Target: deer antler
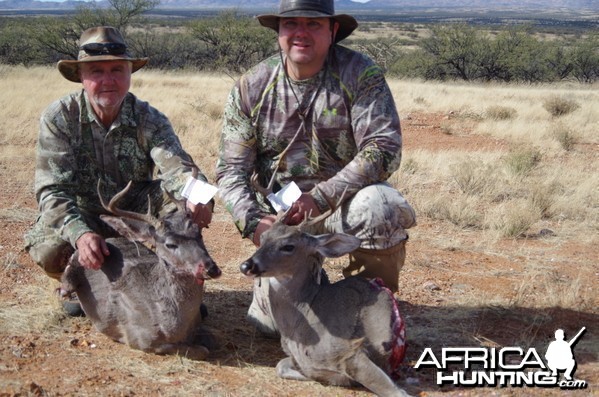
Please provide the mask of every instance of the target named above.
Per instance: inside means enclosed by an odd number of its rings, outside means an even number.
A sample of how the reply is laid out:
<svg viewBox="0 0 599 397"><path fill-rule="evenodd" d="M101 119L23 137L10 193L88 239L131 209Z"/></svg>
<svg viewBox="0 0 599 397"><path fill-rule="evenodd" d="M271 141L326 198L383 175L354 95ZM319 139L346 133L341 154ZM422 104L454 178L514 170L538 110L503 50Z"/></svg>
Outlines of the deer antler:
<svg viewBox="0 0 599 397"><path fill-rule="evenodd" d="M273 193L273 189L275 178L273 173L273 177L270 180L268 186L264 187L260 184L258 180L259 176L257 172L256 173L255 170L250 179L251 183L255 190L261 194L265 197Z"/></svg>
<svg viewBox="0 0 599 397"><path fill-rule="evenodd" d="M116 216L143 221L157 228L162 224L157 218L152 215L151 206L151 201L148 195L148 210L146 214L122 210L116 207L117 203L125 196L132 186L132 181L129 182L125 188L112 197L112 198L108 204L105 203L101 193L101 179L98 179L97 190L99 199L104 209Z"/></svg>
<svg viewBox="0 0 599 397"><path fill-rule="evenodd" d="M171 201L175 203L179 211L186 211L186 200L184 199L179 200L175 198L173 194L165 190L165 192ZM181 164L192 169L191 177L196 179L199 172L199 168L198 168L193 161L181 160Z"/></svg>
<svg viewBox="0 0 599 397"><path fill-rule="evenodd" d="M329 217L341 204L343 202L347 192L347 186L343 191L342 195L336 203L333 203L325 197L329 205L329 209L323 213L312 219L309 213L306 217L298 226L300 230L304 230L309 227L318 223ZM318 187L315 188L318 189Z"/></svg>

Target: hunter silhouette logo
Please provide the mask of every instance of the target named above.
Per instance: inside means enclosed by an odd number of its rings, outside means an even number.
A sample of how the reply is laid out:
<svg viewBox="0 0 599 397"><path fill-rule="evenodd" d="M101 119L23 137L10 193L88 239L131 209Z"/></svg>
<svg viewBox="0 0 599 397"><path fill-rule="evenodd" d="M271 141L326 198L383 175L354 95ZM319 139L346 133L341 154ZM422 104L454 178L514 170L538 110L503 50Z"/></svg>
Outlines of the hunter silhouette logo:
<svg viewBox="0 0 599 397"><path fill-rule="evenodd" d="M519 347L486 348L482 347L444 347L436 356L431 348L425 348L414 367L417 371L421 368L437 368L436 383L441 386L446 385L474 387L487 387L491 386L508 387L558 387L562 389L583 389L587 387L587 381L574 379L573 375L576 368L576 362L573 352L574 347L587 329L583 327L570 341L565 340L565 334L563 330L559 329L555 331L555 341L550 342L545 353L545 362L534 347L526 349ZM564 379L560 381L560 372L564 372Z"/></svg>
<svg viewBox="0 0 599 397"><path fill-rule="evenodd" d="M565 341L565 335L563 330L559 329L555 331L555 340L549 344L545 357L547 361L547 365L552 372L552 376L558 376L558 370L565 370L565 379L571 382L576 365L572 349L582 334L586 331L586 327L583 327L574 338L572 338L569 342Z"/></svg>

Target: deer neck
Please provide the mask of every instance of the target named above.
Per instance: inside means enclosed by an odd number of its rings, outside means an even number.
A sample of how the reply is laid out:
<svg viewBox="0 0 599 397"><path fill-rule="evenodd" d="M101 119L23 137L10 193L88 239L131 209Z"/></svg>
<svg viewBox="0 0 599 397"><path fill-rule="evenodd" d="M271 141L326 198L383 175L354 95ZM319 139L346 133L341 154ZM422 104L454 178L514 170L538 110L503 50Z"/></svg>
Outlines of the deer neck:
<svg viewBox="0 0 599 397"><path fill-rule="evenodd" d="M161 294L168 294L170 298L177 300L179 302L188 302L192 303L194 296L198 295L197 291L201 291L203 287L197 284L195 276L185 273L178 273L174 271L172 266L162 259L160 259L158 264L154 267L156 288L162 291Z"/></svg>
<svg viewBox="0 0 599 397"><path fill-rule="evenodd" d="M318 293L321 287L316 281L316 277L322 266L322 257L310 257L307 264L302 266L297 272L290 276L271 277L270 281L271 297L271 302L273 302L273 310L276 310L275 306L287 315L291 312L297 312L298 307L301 306L307 310ZM296 308L290 312L289 308Z"/></svg>

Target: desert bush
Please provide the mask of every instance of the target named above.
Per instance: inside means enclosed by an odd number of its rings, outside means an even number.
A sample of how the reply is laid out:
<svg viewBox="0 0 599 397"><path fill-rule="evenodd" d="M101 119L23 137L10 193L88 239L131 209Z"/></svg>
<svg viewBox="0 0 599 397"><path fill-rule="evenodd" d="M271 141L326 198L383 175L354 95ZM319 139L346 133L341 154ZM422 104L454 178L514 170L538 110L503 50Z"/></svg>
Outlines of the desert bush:
<svg viewBox="0 0 599 397"><path fill-rule="evenodd" d="M443 212L444 216L444 220L451 222L451 223L464 229L479 229L483 228L481 213L477 209L478 205L478 201L472 198L462 198L447 202Z"/></svg>
<svg viewBox="0 0 599 397"><path fill-rule="evenodd" d="M549 183L541 181L534 181L529 189L529 195L528 199L536 214L538 212L542 218L549 218L551 214L551 209L554 203L554 195L558 187L555 183Z"/></svg>
<svg viewBox="0 0 599 397"><path fill-rule="evenodd" d="M510 107L495 105L486 109L485 113L485 117L489 119L498 121L501 120L507 120L512 119L516 117L517 113L516 109Z"/></svg>
<svg viewBox="0 0 599 397"><path fill-rule="evenodd" d="M553 138L559 142L561 146L564 150L569 151L573 149L574 145L577 141L575 134L569 127L562 123L560 123L553 126L551 130L551 134Z"/></svg>
<svg viewBox="0 0 599 397"><path fill-rule="evenodd" d="M181 33L175 34L167 32L148 30L144 30L131 33L128 38L130 47L136 55L150 58L149 65L154 68L165 69L184 69L188 68L199 69L207 69L211 64L212 55L205 45L187 33Z"/></svg>
<svg viewBox="0 0 599 397"><path fill-rule="evenodd" d="M572 76L582 83L593 83L599 79L599 34L596 32L584 40L581 40L574 44L574 48L571 52L570 57L572 60Z"/></svg>
<svg viewBox="0 0 599 397"><path fill-rule="evenodd" d="M0 28L0 63L8 65L28 65L52 62L53 58L50 54L49 50L39 45L31 33L33 26L32 21L22 18L15 18L17 19L6 21Z"/></svg>
<svg viewBox="0 0 599 397"><path fill-rule="evenodd" d="M537 222L541 219L540 213L528 200L522 199L506 201L488 211L484 222L487 228L497 231L500 237L509 238L516 238L523 237L528 230Z"/></svg>
<svg viewBox="0 0 599 397"><path fill-rule="evenodd" d="M578 109L580 106L576 101L571 99L565 98L561 96L551 96L543 101L543 107L549 112L552 117L558 117L566 115Z"/></svg>
<svg viewBox="0 0 599 397"><path fill-rule="evenodd" d="M478 75L477 56L483 49L482 44L475 28L462 24L445 26L436 26L432 28L432 36L424 39L420 43L421 48L435 59L435 64L439 67L439 71L444 75L437 76L443 78L447 77L461 79L466 81L476 79Z"/></svg>
<svg viewBox="0 0 599 397"><path fill-rule="evenodd" d="M538 149L525 147L513 150L504 157L503 161L508 171L515 176L526 176L541 160L542 156Z"/></svg>
<svg viewBox="0 0 599 397"><path fill-rule="evenodd" d="M235 11L225 11L213 18L207 18L194 21L188 25L193 37L204 44L209 49L208 54L212 64L205 69L230 72L242 72L248 69L261 60L276 52L276 37L274 32L269 29L265 29L255 22L251 17L239 14Z"/></svg>
<svg viewBox="0 0 599 397"><path fill-rule="evenodd" d="M477 209L479 203L476 198L467 196L456 197L446 194L442 194L434 199L421 203L422 208L419 208L421 214L433 219L440 221L446 221L459 227L465 229L479 229L483 228L483 218Z"/></svg>
<svg viewBox="0 0 599 397"><path fill-rule="evenodd" d="M455 164L450 167L450 174L452 178L462 192L469 195L474 195L487 194L493 190L493 186L496 180L495 174L496 174L492 166L469 159L469 160Z"/></svg>
<svg viewBox="0 0 599 397"><path fill-rule="evenodd" d="M391 37L387 38L381 38L374 40L352 40L352 47L366 54L371 58L385 71L390 70L391 66L395 64L402 55L400 48L406 42L396 37Z"/></svg>

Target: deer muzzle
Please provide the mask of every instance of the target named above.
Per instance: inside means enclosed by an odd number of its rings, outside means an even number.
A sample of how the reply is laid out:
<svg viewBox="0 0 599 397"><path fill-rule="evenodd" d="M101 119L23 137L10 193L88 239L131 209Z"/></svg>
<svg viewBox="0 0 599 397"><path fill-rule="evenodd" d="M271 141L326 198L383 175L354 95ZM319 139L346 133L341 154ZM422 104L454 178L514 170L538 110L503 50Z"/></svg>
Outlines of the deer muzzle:
<svg viewBox="0 0 599 397"><path fill-rule="evenodd" d="M253 259L250 258L244 262L240 265L240 270L244 275L249 276L260 276L261 272Z"/></svg>
<svg viewBox="0 0 599 397"><path fill-rule="evenodd" d="M220 268L212 261L198 264L196 274L195 273L196 278L196 282L198 285L202 285L206 279L212 279L220 277L222 273Z"/></svg>

